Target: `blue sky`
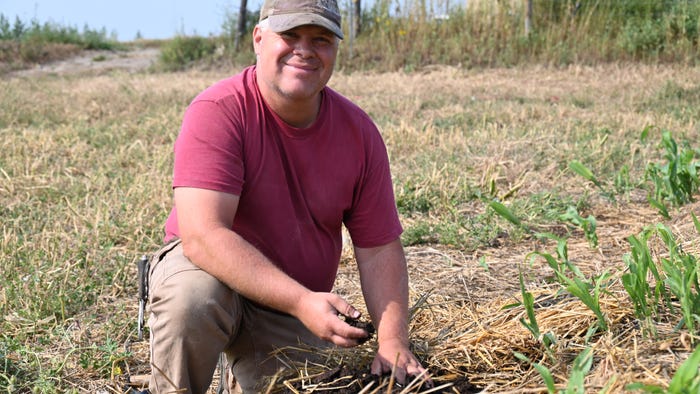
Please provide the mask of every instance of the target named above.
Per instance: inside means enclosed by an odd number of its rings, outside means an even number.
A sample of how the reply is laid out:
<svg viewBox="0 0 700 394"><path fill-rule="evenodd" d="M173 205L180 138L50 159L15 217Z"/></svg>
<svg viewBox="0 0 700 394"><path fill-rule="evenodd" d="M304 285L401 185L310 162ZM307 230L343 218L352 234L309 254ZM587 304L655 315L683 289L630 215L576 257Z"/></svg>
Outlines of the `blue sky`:
<svg viewBox="0 0 700 394"><path fill-rule="evenodd" d="M0 12L13 23L17 15L26 23L35 18L41 23L52 22L62 26L75 27L81 31L86 24L92 29L106 29L108 34L115 32L119 41L131 41L140 32L143 38L159 39L173 37L176 33L195 34L206 36L210 34L219 34L227 13L237 13L240 0L74 0L0 0ZM262 0L248 0L248 10L258 10Z"/></svg>

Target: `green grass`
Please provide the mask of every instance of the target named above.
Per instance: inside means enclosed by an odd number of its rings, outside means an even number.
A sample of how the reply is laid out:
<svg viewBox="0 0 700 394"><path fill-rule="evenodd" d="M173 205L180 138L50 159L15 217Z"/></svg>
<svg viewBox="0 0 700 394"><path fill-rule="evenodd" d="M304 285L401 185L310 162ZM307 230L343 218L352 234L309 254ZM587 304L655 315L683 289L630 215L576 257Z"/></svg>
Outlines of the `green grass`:
<svg viewBox="0 0 700 394"><path fill-rule="evenodd" d="M134 362L124 345L136 333L136 260L161 243L163 223L170 207L171 151L185 107L201 89L235 71L226 70L131 74L116 72L100 75L2 79L0 85L0 225L0 392L39 393L96 391L112 384L111 377ZM648 209L647 201L638 197L654 190L644 179L645 165L664 160L661 130L671 130L680 140L695 141L700 137L694 118L675 115L686 106L683 100L669 101L664 108L645 107L672 83L691 93L699 83L695 67L620 65L547 70L539 67L471 70L440 68L427 73L337 73L330 84L374 115L389 149L400 216L406 230L402 239L413 249L444 248L466 256L488 256L489 275L496 275L506 258L492 253L510 254L521 263L533 245L545 246L533 234L547 231L569 241L578 237L589 250L592 226L582 218L596 217L600 253L610 253L605 226L619 209ZM601 271L627 268L621 259L616 266L579 276L566 271L566 286L606 323L611 335L621 331L617 321L607 322ZM573 159L586 166L615 202L605 196L599 187L569 168ZM525 273L532 295L547 281L536 269ZM489 207L496 200L526 227L518 226ZM568 357L569 364L546 364L556 376L572 376L568 367L574 357ZM642 286L638 291L660 310L664 301ZM684 289L669 282L669 290L693 300L695 288ZM638 135L652 121L656 126L642 142ZM687 310L687 322L695 318L693 308L680 309L677 318ZM584 373L588 359L583 357L576 370ZM669 214L675 216L684 206L669 206ZM553 327L539 324L539 333L549 333ZM691 260L683 261L678 283ZM558 342L576 341L557 333ZM576 268L578 255L567 259ZM566 255L551 255L562 263ZM480 290L468 283L466 290ZM491 279L484 286L496 286Z"/></svg>

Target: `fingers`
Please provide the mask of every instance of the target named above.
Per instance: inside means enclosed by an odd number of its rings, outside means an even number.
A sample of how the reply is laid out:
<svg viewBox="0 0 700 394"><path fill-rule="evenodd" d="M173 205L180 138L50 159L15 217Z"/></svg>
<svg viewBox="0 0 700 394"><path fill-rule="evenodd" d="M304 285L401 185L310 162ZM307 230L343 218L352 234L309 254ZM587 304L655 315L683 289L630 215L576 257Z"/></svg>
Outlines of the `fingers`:
<svg viewBox="0 0 700 394"><path fill-rule="evenodd" d="M414 378L420 376L424 383L428 387L434 386L428 372L414 357L405 358L399 354L395 361L388 362L387 360L380 357L376 357L371 364L370 372L374 375L380 376L393 373L396 381L401 384L407 384L407 378ZM394 363L397 365L394 368Z"/></svg>
<svg viewBox="0 0 700 394"><path fill-rule="evenodd" d="M322 312L309 314L304 321L313 332L322 339L341 347L350 347L357 346L361 340L367 338L368 334L365 330L350 325L337 316L340 313L347 317L355 318L359 318L360 314L356 309L341 297L337 295L329 293L313 293L313 297L308 304L316 304L317 308L311 308L312 312L322 310Z"/></svg>
<svg viewBox="0 0 700 394"><path fill-rule="evenodd" d="M341 314L347 317L355 318L356 319L360 317L361 313L357 310L350 304L341 297L336 295L331 301L332 306Z"/></svg>
<svg viewBox="0 0 700 394"><path fill-rule="evenodd" d="M354 327L350 325L338 318L331 327L332 333L330 340L336 345L344 347L351 347L359 345L361 340L367 338L369 334L363 329Z"/></svg>

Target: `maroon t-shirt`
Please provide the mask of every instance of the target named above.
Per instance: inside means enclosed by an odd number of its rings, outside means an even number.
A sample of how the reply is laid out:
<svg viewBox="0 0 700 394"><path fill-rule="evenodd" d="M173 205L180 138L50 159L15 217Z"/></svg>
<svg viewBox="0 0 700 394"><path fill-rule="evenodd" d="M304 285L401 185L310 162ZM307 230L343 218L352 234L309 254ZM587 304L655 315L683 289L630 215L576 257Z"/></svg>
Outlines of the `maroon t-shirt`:
<svg viewBox="0 0 700 394"><path fill-rule="evenodd" d="M186 111L180 133L175 144L173 187L195 187L240 195L240 200L232 229L253 245L285 272L313 291L331 291L335 279L342 247L341 224L345 224L356 247L380 246L398 238L402 231L396 209L386 148L377 127L361 109L328 87L323 89L320 112L314 124L302 130L287 124L268 108L260 94L253 66L232 77L216 83L196 97ZM166 241L179 235L176 206L166 222Z"/></svg>

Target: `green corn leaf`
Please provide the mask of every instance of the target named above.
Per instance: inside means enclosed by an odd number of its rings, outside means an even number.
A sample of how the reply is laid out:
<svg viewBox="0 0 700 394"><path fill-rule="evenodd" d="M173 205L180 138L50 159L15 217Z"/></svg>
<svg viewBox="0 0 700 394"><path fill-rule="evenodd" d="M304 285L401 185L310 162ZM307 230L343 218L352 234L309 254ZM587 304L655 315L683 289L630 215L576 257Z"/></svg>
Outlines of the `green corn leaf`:
<svg viewBox="0 0 700 394"><path fill-rule="evenodd" d="M540 334L539 326L538 326L534 309L534 298L532 294L526 290L523 279L522 270L520 270L519 275L519 280L523 302L528 317L529 323L524 318L520 319L521 323L533 334L535 340L539 340Z"/></svg>
<svg viewBox="0 0 700 394"><path fill-rule="evenodd" d="M670 219L670 215L665 205L657 200L653 198L650 196L648 196L647 199L651 206L658 209L660 214L666 219Z"/></svg>
<svg viewBox="0 0 700 394"><path fill-rule="evenodd" d="M489 206L499 215L513 224L517 226L521 226L521 222L519 218L512 213L507 207L500 203L494 200L495 201L490 201Z"/></svg>
<svg viewBox="0 0 700 394"><path fill-rule="evenodd" d="M655 126L647 125L642 131L640 135L640 140L642 143L646 142L647 139L650 132L654 127Z"/></svg>
<svg viewBox="0 0 700 394"><path fill-rule="evenodd" d="M591 368L593 359L592 352L592 348L589 347L583 350L575 359L573 363L572 370L566 390L567 393L585 393L584 384L584 380Z"/></svg>
<svg viewBox="0 0 700 394"><path fill-rule="evenodd" d="M544 366L538 363L533 363L528 357L523 354L518 352L514 352L515 357L523 361L528 363L539 372L543 379L547 388L549 394L556 394L559 392L555 386L554 379L550 371Z"/></svg>
<svg viewBox="0 0 700 394"><path fill-rule="evenodd" d="M643 391L647 393L654 394L666 394L667 392L662 387L654 385L646 385L642 383L632 383L625 386L625 390L633 392L636 391Z"/></svg>
<svg viewBox="0 0 700 394"><path fill-rule="evenodd" d="M680 366L669 384L668 391L670 393L693 392L698 392L691 389L695 388L696 391L699 385L698 380L698 367L700 364L700 347L697 347L688 359Z"/></svg>
<svg viewBox="0 0 700 394"><path fill-rule="evenodd" d="M599 184L597 179L593 173L593 172L580 162L574 160L569 163L569 168L587 180L592 182L597 185Z"/></svg>

